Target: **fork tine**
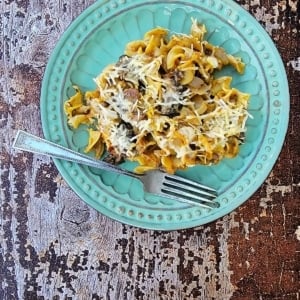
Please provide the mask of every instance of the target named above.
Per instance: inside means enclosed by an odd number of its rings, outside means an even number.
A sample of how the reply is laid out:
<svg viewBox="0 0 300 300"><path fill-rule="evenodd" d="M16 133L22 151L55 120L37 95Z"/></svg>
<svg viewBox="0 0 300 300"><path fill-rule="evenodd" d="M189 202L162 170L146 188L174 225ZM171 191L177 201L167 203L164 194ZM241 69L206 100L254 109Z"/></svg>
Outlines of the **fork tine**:
<svg viewBox="0 0 300 300"><path fill-rule="evenodd" d="M208 199L198 195L192 194L188 192L171 187L166 186L160 190L165 195L169 197L172 197L180 201L181 200L184 202L189 203L194 205L196 204L203 207L211 209L211 208L215 208L219 207L219 203L210 201Z"/></svg>
<svg viewBox="0 0 300 300"><path fill-rule="evenodd" d="M163 183L162 192L169 195L169 196L178 197L182 199L187 202L196 204L195 202L199 205L210 208L219 207L219 203L212 201L217 197L217 193L215 189L199 184L197 182L174 175L170 175L166 174Z"/></svg>
<svg viewBox="0 0 300 300"><path fill-rule="evenodd" d="M214 203L216 203L212 201L216 198L215 194L214 196L207 196L202 194L201 191L199 192L192 190L192 191L186 188L179 188L170 184L165 183L164 185L163 183L163 190L167 192L176 193L177 193L180 195L198 200L202 201L201 202Z"/></svg>
<svg viewBox="0 0 300 300"><path fill-rule="evenodd" d="M198 183L192 180L186 179L186 178L175 175L170 175L166 174L165 177L167 180L172 181L176 183L185 183L196 188L205 190L210 191L216 193L216 190L212 188Z"/></svg>
<svg viewBox="0 0 300 300"><path fill-rule="evenodd" d="M185 191L190 193L200 195L204 197L206 196L206 198L209 202L211 198L212 199L213 199L217 197L216 192L208 191L198 187L193 186L189 186L185 183L174 182L169 180L167 180L163 182L163 185L174 188L181 191Z"/></svg>

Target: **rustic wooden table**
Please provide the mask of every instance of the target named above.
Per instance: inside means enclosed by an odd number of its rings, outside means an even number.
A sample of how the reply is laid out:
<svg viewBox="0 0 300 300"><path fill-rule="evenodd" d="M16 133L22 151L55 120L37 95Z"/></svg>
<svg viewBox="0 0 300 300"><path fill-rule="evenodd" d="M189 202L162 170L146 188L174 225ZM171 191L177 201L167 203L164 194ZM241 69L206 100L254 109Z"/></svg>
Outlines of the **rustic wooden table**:
<svg viewBox="0 0 300 300"><path fill-rule="evenodd" d="M283 149L273 170L263 185L247 202L230 214L210 224L194 228L169 232L160 232L135 228L114 221L93 210L77 197L61 177L51 160L38 155L17 152L10 148L17 129L24 129L42 137L39 104L41 81L47 61L56 43L69 24L87 7L95 0L61 0L35 1L1 0L0 5L0 24L1 28L0 51L0 144L1 166L0 170L1 198L0 299L232 299L300 299L300 141L299 137L300 125L300 2L296 0L271 1L267 0L243 0L237 1L263 25L277 46L282 58L288 75L291 98L290 124Z"/></svg>

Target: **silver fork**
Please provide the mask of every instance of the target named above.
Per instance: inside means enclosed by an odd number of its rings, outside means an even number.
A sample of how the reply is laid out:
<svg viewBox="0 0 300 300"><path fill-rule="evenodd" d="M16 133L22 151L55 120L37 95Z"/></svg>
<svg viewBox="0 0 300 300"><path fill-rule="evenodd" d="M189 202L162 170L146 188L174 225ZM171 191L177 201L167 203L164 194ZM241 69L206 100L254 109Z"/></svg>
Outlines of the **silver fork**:
<svg viewBox="0 0 300 300"><path fill-rule="evenodd" d="M183 202L211 209L219 207L219 203L213 201L217 196L217 192L213 189L188 179L186 179L176 175L170 175L159 170L155 170L149 171L144 174L137 174L100 160L95 159L57 144L33 135L19 129L16 136L13 144L13 148L20 150L41 154L90 166L102 169L133 177L141 181L146 192Z"/></svg>

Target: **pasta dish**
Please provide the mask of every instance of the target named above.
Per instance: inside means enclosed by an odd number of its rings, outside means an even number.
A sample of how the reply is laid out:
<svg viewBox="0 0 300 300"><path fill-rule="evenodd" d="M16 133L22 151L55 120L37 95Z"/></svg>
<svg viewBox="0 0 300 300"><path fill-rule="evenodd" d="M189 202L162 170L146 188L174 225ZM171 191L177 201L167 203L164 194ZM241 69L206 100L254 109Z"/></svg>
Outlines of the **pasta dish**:
<svg viewBox="0 0 300 300"><path fill-rule="evenodd" d="M113 163L119 163L126 159L138 162L135 172L142 173L150 169L160 168L170 173L199 164L206 165L215 164L225 157L231 158L237 155L246 130L245 124L249 114L247 110L250 95L231 87L232 78L228 76L216 78L214 72L230 64L238 73L243 74L245 66L241 59L226 53L224 49L213 45L204 39L206 31L205 26L192 19L190 34L175 34L170 36L167 29L158 27L146 32L143 39L130 42L126 45L124 53L116 63L107 66L95 80L97 88L92 91L83 92L75 85L76 94L65 102L64 109L70 126L75 129L81 124L87 124L89 135L86 152L94 151L97 158L107 153L106 159Z"/></svg>

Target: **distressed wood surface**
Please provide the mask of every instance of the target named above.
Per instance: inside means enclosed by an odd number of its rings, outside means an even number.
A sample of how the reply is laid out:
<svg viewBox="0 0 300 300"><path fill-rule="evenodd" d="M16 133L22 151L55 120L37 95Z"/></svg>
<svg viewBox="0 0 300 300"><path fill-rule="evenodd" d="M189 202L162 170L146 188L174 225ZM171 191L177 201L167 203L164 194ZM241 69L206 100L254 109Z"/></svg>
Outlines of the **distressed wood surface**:
<svg viewBox="0 0 300 300"><path fill-rule="evenodd" d="M242 0L238 1L263 25L275 42L282 56L289 80L291 97L290 125L284 147L272 172L264 184L247 202L234 212L210 224L191 229L168 232L160 232L138 229L115 222L90 208L79 199L60 176L51 160L38 155L16 152L10 147L17 129L24 129L42 137L39 104L41 81L47 60L57 41L71 21L95 1L89 0L63 0L35 1L1 0L0 5L0 153L1 157L0 176L1 217L0 230L0 299L205 299L300 299L300 140L299 136L300 128L300 28L299 23L300 3L296 1Z"/></svg>

